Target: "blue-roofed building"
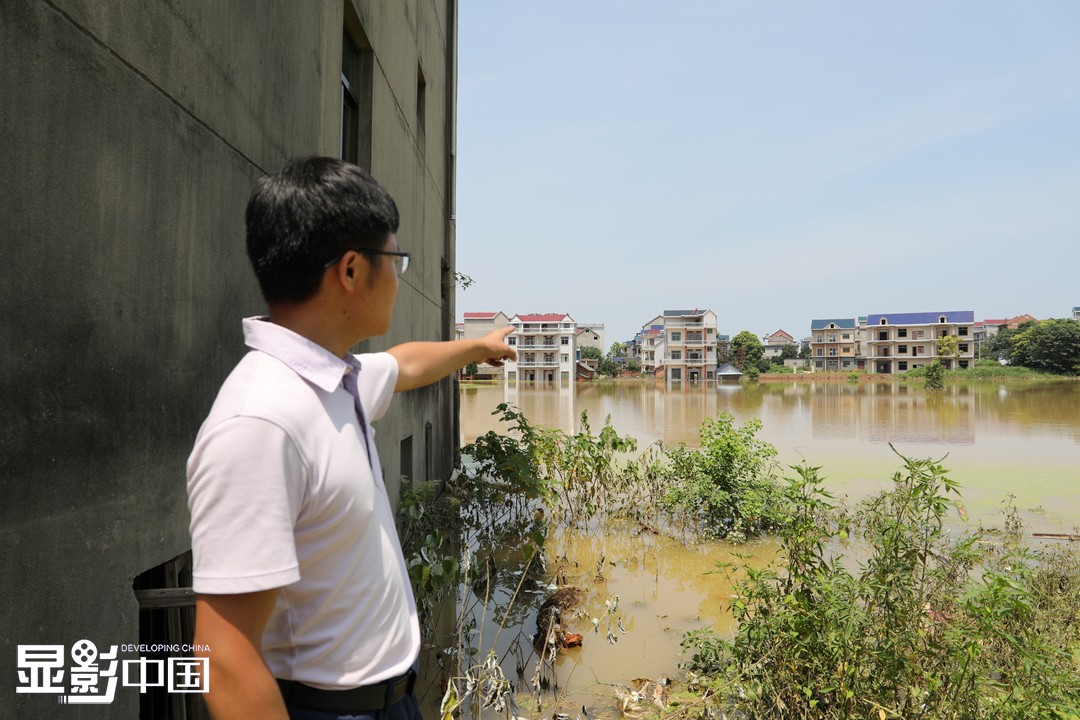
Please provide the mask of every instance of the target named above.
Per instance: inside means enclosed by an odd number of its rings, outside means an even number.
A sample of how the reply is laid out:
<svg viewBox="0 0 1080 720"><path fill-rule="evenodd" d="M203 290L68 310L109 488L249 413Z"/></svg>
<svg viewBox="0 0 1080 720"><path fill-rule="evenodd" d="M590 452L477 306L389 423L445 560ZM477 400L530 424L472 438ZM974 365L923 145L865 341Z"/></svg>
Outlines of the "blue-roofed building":
<svg viewBox="0 0 1080 720"><path fill-rule="evenodd" d="M1072 315L1073 319L1080 319L1080 306L1072 308Z"/></svg>
<svg viewBox="0 0 1080 720"><path fill-rule="evenodd" d="M812 319L810 341L812 369L817 372L840 371L851 371L860 368L857 319L851 318Z"/></svg>
<svg viewBox="0 0 1080 720"><path fill-rule="evenodd" d="M944 336L957 336L959 354L956 360L956 367L965 368L973 366L975 358L974 331L975 323L973 310L914 313L897 313L871 314L867 316L867 330L869 337L865 350L868 369L876 373L893 374L926 365L937 355L937 340ZM953 366L953 359L945 359L941 362L947 369Z"/></svg>

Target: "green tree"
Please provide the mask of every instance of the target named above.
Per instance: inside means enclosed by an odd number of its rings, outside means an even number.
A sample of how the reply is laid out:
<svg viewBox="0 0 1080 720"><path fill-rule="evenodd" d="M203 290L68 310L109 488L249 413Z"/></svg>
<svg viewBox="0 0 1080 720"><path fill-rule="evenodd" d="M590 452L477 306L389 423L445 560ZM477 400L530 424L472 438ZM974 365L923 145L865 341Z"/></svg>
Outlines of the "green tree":
<svg viewBox="0 0 1080 720"><path fill-rule="evenodd" d="M464 371L464 375L470 377L474 377L478 372L478 366L474 361L465 366Z"/></svg>
<svg viewBox="0 0 1080 720"><path fill-rule="evenodd" d="M601 358L598 363L597 368L597 374L612 377L617 376L619 365L609 358Z"/></svg>
<svg viewBox="0 0 1080 720"><path fill-rule="evenodd" d="M1015 334L1010 337L1012 347L1008 357L1012 363L1040 371L1058 374L1080 374L1080 321L1069 319L1049 319L1020 326Z"/></svg>
<svg viewBox="0 0 1080 720"><path fill-rule="evenodd" d="M763 357L764 349L761 340L753 333L744 329L731 340L731 352L733 364L741 371L745 373L751 367L760 370L759 364Z"/></svg>
<svg viewBox="0 0 1080 720"><path fill-rule="evenodd" d="M944 367L936 357L926 366L925 383L925 389L940 389L944 387Z"/></svg>
<svg viewBox="0 0 1080 720"><path fill-rule="evenodd" d="M811 347L809 339L805 339L800 345L798 352L798 357L807 360L811 359Z"/></svg>
<svg viewBox="0 0 1080 720"><path fill-rule="evenodd" d="M799 349L795 343L783 346L778 360L779 364L783 364L783 361L789 359L795 359L799 357Z"/></svg>
<svg viewBox="0 0 1080 720"><path fill-rule="evenodd" d="M598 361L603 359L603 354L600 348L589 346L579 346L580 359L593 359Z"/></svg>
<svg viewBox="0 0 1080 720"><path fill-rule="evenodd" d="M936 345L937 356L943 360L949 360L950 363L959 357L959 343L956 336L949 335L938 338Z"/></svg>
<svg viewBox="0 0 1080 720"><path fill-rule="evenodd" d="M613 359L626 356L626 346L620 342L613 342L609 350L608 355L611 359Z"/></svg>
<svg viewBox="0 0 1080 720"><path fill-rule="evenodd" d="M626 370L635 373L641 373L642 367L640 361L632 358L626 361L625 366Z"/></svg>

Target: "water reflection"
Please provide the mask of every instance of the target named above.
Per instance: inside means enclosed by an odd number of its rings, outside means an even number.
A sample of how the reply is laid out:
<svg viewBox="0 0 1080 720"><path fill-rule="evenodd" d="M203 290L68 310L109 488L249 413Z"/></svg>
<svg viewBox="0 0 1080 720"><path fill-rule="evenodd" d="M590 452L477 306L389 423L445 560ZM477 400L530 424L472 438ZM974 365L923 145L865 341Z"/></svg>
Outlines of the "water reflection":
<svg viewBox="0 0 1080 720"><path fill-rule="evenodd" d="M618 432L636 437L642 448L655 441L696 446L701 422L722 410L731 411L740 422L759 417L764 426L760 437L774 444L784 465L806 461L823 467L833 489L860 497L883 486L899 464L888 444L907 456L944 458L954 478L964 486L965 500L979 519L996 522L1001 500L1012 493L1021 509L1046 509L1027 518L1042 529L1069 530L1080 521L1080 382L953 385L929 394L919 386L893 382L852 384L844 382L665 387L662 383L615 383L550 386L524 383L470 388L462 392L462 430L465 443L500 425L490 413L499 402L509 402L520 408L533 423L575 431L581 411L588 411L595 428L610 414Z"/></svg>

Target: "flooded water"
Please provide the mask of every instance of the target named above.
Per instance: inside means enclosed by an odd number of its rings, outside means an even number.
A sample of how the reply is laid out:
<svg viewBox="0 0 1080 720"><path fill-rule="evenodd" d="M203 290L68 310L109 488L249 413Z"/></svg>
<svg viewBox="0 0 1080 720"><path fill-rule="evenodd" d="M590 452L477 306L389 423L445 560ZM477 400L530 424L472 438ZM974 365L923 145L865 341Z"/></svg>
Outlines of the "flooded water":
<svg viewBox="0 0 1080 720"><path fill-rule="evenodd" d="M461 389L462 442L469 442L487 431L503 429L492 412L501 401L517 406L533 424L575 431L582 411L588 411L594 432L609 414L618 433L635 437L641 449L656 441L697 446L700 422L723 410L731 412L740 423L758 417L764 425L760 437L776 446L782 465L806 462L822 467L830 491L855 501L885 488L900 462L889 445L907 456L940 458L960 485L970 524L1000 525L1001 502L1011 494L1031 532L1071 532L1080 522L1080 382L957 385L930 395L917 386L895 383L790 383L672 388L647 383L552 385L527 384L468 387ZM762 564L776 553L774 542L738 546L716 543L688 546L630 527L624 533L586 534L561 532L548 540L548 558L565 557L566 582L582 587L586 594L572 629L585 634L583 647L565 650L556 665L559 695L546 697L545 716L556 708L576 716L584 704L593 717L617 715L616 687L630 685L634 678L678 677L679 642L686 631L707 626L729 636L734 629L726 607L732 591L723 575L711 573L717 562L732 560L732 552L750 553ZM591 618L604 616L605 603L617 594L625 633L615 630L616 644L607 643L605 619L593 635ZM508 640L500 643L499 655L511 655ZM510 679L519 660L503 664ZM530 658L524 677L531 677L535 656Z"/></svg>

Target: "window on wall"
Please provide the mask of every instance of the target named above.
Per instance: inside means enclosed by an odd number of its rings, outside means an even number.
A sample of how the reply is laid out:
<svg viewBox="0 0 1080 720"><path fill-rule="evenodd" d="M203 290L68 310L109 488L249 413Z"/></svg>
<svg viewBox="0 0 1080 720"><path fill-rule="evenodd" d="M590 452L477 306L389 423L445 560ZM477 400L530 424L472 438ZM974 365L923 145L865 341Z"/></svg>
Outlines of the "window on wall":
<svg viewBox="0 0 1080 720"><path fill-rule="evenodd" d="M844 333L841 335L842 339L846 341L851 339L851 334L849 333Z"/></svg>
<svg viewBox="0 0 1080 720"><path fill-rule="evenodd" d="M968 352L969 345L966 343L962 343L958 345L958 347L959 351L964 353Z"/></svg>
<svg viewBox="0 0 1080 720"><path fill-rule="evenodd" d="M346 11L343 34L341 70L341 121L340 158L369 169L371 164L372 111L372 87L373 53L351 3L344 3Z"/></svg>
<svg viewBox="0 0 1080 720"><path fill-rule="evenodd" d="M818 334L817 333L815 342L823 342L823 334Z"/></svg>
<svg viewBox="0 0 1080 720"><path fill-rule="evenodd" d="M568 336L561 336L560 341L561 345L569 345L570 340Z"/></svg>
<svg viewBox="0 0 1080 720"><path fill-rule="evenodd" d="M410 435L400 441L399 456L399 476L407 480L413 479L413 467L412 436Z"/></svg>
<svg viewBox="0 0 1080 720"><path fill-rule="evenodd" d="M819 357L824 355L823 350L822 348L816 348L816 355L819 356Z"/></svg>
<svg viewBox="0 0 1080 720"><path fill-rule="evenodd" d="M511 346L516 346L516 337L511 336L507 338L507 344Z"/></svg>
<svg viewBox="0 0 1080 720"><path fill-rule="evenodd" d="M675 350L676 351L671 351L670 356L671 360L681 360L682 358L681 351Z"/></svg>
<svg viewBox="0 0 1080 720"><path fill-rule="evenodd" d="M564 353L560 355L561 361L563 363L565 363L569 362L569 355L568 353Z"/></svg>
<svg viewBox="0 0 1080 720"><path fill-rule="evenodd" d="M958 334L962 336L967 336L968 334L968 327L959 327L958 330Z"/></svg>
<svg viewBox="0 0 1080 720"><path fill-rule="evenodd" d="M901 371L905 371L908 369L908 365L907 361L898 361L898 370Z"/></svg>
<svg viewBox="0 0 1080 720"><path fill-rule="evenodd" d="M426 421L424 431L425 444L424 451L424 460L425 480L430 481L434 479L434 458L433 435L433 426L431 422Z"/></svg>
<svg viewBox="0 0 1080 720"><path fill-rule="evenodd" d="M898 346L897 351L900 354L907 354L908 349L908 345L902 344Z"/></svg>
<svg viewBox="0 0 1080 720"><path fill-rule="evenodd" d="M830 333L828 336L828 342L836 342L837 337L835 333Z"/></svg>
<svg viewBox="0 0 1080 720"><path fill-rule="evenodd" d="M888 331L879 331L878 336L878 340L880 341L884 341L888 340Z"/></svg>
<svg viewBox="0 0 1080 720"><path fill-rule="evenodd" d="M906 338L908 334L908 332L906 328L898 328L897 332L897 336L900 338Z"/></svg>
<svg viewBox="0 0 1080 720"><path fill-rule="evenodd" d="M138 605L138 640L140 644L162 648L180 644L189 649L194 639L195 612L195 598L192 588L192 553L188 551L140 574L134 580L132 586ZM199 693L168 693L163 685L151 685L139 697L139 717L148 720L195 720L207 717ZM150 662L166 662L169 656L179 657L179 654L162 651L146 653L145 659ZM188 659L193 656L185 649L182 655ZM205 676L209 682L209 670Z"/></svg>
<svg viewBox="0 0 1080 720"><path fill-rule="evenodd" d="M836 350L838 350L834 347L830 347L832 348L829 348L829 356L836 356L837 354Z"/></svg>

